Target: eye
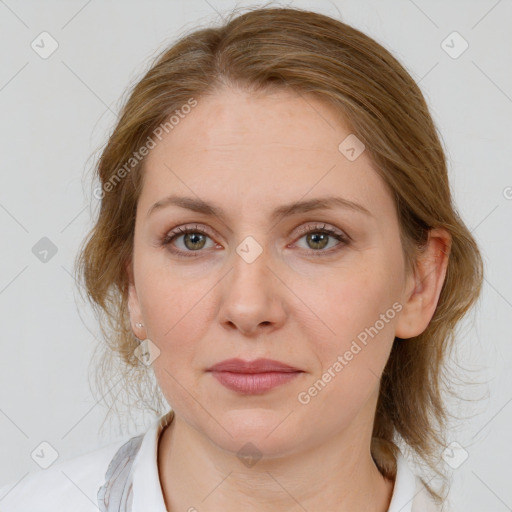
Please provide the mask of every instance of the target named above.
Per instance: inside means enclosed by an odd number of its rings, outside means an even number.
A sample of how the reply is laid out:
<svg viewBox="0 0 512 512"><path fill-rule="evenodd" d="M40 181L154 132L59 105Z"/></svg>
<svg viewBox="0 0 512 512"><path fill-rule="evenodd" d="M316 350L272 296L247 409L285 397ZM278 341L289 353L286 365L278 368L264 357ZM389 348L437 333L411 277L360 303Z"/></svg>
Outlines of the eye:
<svg viewBox="0 0 512 512"><path fill-rule="evenodd" d="M201 252L202 249L209 248L216 245L210 237L208 232L203 228L197 225L193 226L178 227L169 233L162 239L161 244L163 246L167 246L171 252L188 257L194 257L200 255L188 254L187 253ZM208 238L212 244L208 247L207 245ZM173 243L181 240L181 243L176 243L178 249Z"/></svg>
<svg viewBox="0 0 512 512"><path fill-rule="evenodd" d="M323 226L307 226L299 231L303 234L299 240L305 239L307 245L306 249L309 249L311 253L322 253L320 254L314 254L319 256L325 253L330 254L334 251L339 250L341 245L342 246L348 245L350 240L348 236L323 224ZM325 249L333 239L339 241L337 243L325 250Z"/></svg>
<svg viewBox="0 0 512 512"><path fill-rule="evenodd" d="M190 257L196 257L200 256L204 249L209 249L220 246L213 241L208 230L197 224L193 226L181 226L176 228L164 236L160 243L161 246L168 247L169 251L179 256ZM300 229L301 236L299 240L305 239L307 247L301 247L313 255L318 256L329 255L350 243L350 237L342 232L336 230L324 224L322 225L310 225ZM328 246L332 241L337 241L334 245Z"/></svg>

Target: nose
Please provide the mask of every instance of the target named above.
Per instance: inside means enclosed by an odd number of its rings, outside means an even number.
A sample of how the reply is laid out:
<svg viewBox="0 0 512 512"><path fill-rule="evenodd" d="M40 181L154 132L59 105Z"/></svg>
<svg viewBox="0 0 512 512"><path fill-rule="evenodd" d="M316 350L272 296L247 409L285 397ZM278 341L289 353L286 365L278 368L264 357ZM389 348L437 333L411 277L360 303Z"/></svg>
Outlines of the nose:
<svg viewBox="0 0 512 512"><path fill-rule="evenodd" d="M221 301L219 312L219 321L226 330L237 330L245 336L254 337L261 333L269 333L279 328L285 323L287 315L286 298L286 288L277 276L276 266L272 263L264 250L254 261L248 262L236 252L233 256L233 267L226 277L222 280Z"/></svg>

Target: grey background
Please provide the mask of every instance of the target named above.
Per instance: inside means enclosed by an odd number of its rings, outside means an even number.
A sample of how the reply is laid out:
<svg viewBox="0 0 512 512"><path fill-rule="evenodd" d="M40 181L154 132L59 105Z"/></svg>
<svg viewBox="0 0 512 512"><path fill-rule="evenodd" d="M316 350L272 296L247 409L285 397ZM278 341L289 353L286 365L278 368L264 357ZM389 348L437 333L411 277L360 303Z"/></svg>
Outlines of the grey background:
<svg viewBox="0 0 512 512"><path fill-rule="evenodd" d="M59 462L126 436L114 428L101 436L97 432L106 412L103 401L92 398L87 378L88 363L100 332L89 309L80 302L71 273L78 246L90 227L95 200L84 174L89 172L114 123L125 89L147 70L148 60L185 30L212 22L235 6L264 4L215 0L167 1L28 1L0 0L0 103L1 121L0 234L2 242L0 280L0 313L2 332L0 367L0 485L20 479L29 471L39 469L30 454L45 440L59 453ZM287 1L291 5L329 14L362 30L392 51L420 84L447 149L451 182L458 209L480 245L487 268L482 298L475 312L461 325L458 337L460 364L469 369L469 378L479 385L465 386L463 392L471 402L453 404L462 413L472 415L452 432L452 439L465 449L469 458L453 470L452 500L457 509L469 511L512 511L509 463L511 456L510 428L512 420L512 345L510 336L512 297L510 262L512 214L512 65L512 4L511 0L450 1L402 0L368 1ZM59 43L56 51L44 60L30 45L45 30ZM43 263L34 253L46 236L58 250ZM452 32L458 31L470 46L457 58L451 58L442 42L453 47L452 53L462 48ZM141 414L135 431L143 431L153 419Z"/></svg>

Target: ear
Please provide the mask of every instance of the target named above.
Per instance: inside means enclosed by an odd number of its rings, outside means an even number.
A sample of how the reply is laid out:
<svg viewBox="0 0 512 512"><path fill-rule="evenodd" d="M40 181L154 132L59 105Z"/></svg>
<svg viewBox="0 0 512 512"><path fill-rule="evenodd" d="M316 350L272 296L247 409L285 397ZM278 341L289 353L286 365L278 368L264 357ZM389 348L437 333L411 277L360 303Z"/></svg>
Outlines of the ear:
<svg viewBox="0 0 512 512"><path fill-rule="evenodd" d="M128 306L133 334L140 339L145 339L145 327L137 327L135 323L143 323L142 315L139 300L135 286L133 267L133 259L130 259L125 265L125 270L127 274L129 283L128 292Z"/></svg>
<svg viewBox="0 0 512 512"><path fill-rule="evenodd" d="M418 257L416 268L407 277L401 302L403 307L395 325L395 337L405 339L417 336L425 330L434 314L445 278L451 246L451 235L443 228L430 229L427 244Z"/></svg>

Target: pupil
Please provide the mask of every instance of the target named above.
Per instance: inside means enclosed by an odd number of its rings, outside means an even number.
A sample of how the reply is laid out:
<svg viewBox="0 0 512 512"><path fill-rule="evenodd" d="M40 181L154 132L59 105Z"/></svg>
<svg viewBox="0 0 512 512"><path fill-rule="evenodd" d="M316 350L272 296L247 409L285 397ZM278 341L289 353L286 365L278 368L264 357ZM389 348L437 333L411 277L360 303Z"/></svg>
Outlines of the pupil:
<svg viewBox="0 0 512 512"><path fill-rule="evenodd" d="M314 233L316 234L312 234L308 235L308 242L311 242L318 247L313 247L316 248L322 248L326 246L326 243L321 243L327 241L327 236L326 234L318 233ZM319 242L318 238L322 239ZM317 246L320 244L320 247Z"/></svg>
<svg viewBox="0 0 512 512"><path fill-rule="evenodd" d="M185 235L185 245L190 249L201 249L204 244L204 235L195 233L189 233ZM188 247L190 246L186 243L190 241L193 247ZM197 245L199 242L200 246L198 248ZM202 240L203 244L200 244Z"/></svg>

